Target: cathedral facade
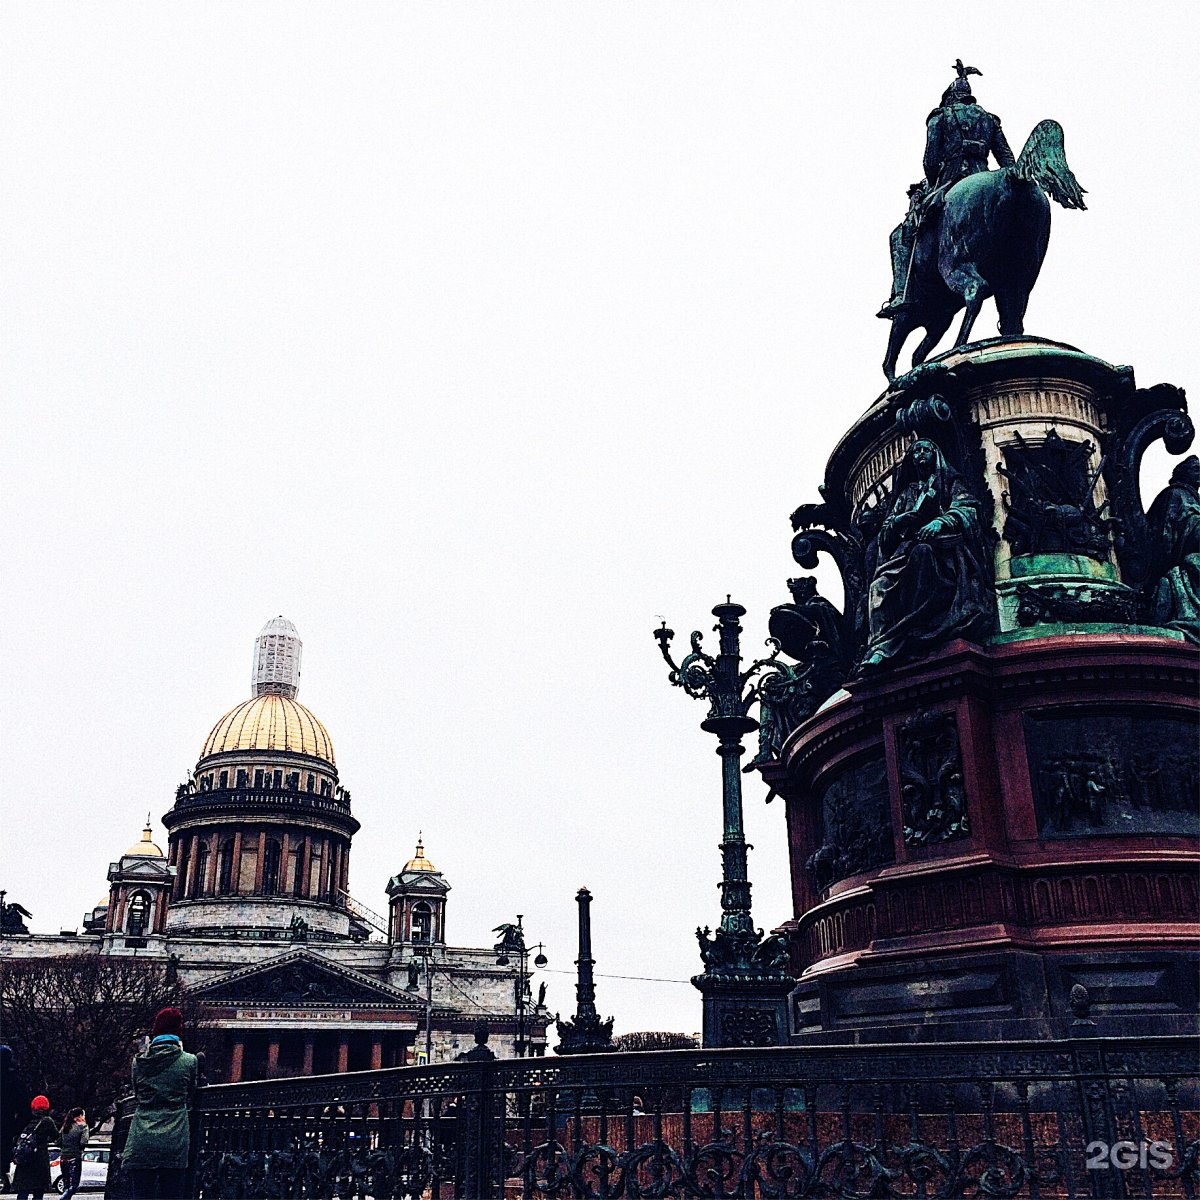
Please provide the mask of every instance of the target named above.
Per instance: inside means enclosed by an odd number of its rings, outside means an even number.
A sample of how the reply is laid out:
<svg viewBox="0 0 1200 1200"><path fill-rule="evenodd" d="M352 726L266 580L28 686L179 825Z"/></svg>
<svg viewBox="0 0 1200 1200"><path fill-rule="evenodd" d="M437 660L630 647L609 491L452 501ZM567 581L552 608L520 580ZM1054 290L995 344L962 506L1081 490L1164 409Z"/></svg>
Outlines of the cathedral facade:
<svg viewBox="0 0 1200 1200"><path fill-rule="evenodd" d="M205 738L198 761L163 819L168 834L165 853L154 841L149 818L140 840L108 867L109 896L84 919L82 936L5 933L0 955L23 958L68 953L147 956L163 962L199 1002L211 1050L208 1072L213 1082L352 1071L450 1059L473 1046L473 1032L481 1019L491 1027L490 1045L501 1057L544 1053L549 1012L531 999L528 977L492 948L461 948L446 941L448 883L417 841L415 853L388 882L385 916L352 899L348 891L351 844L360 827L339 776L331 737L319 719L298 700L302 644L293 623L279 616L266 624L255 641L251 696L222 715Z"/></svg>

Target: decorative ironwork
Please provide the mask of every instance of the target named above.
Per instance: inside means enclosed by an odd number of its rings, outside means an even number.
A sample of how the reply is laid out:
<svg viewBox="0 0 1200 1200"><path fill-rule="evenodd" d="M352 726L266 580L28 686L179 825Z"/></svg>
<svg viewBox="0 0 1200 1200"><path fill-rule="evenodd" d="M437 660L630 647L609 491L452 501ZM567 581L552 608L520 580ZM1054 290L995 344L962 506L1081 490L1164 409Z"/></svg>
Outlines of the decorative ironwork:
<svg viewBox="0 0 1200 1200"><path fill-rule="evenodd" d="M577 1058L473 1062L205 1088L198 1097L196 1196L204 1200L261 1197L332 1200L434 1197L624 1198L897 1197L937 1198L1107 1195L1107 1182L1087 1167L1089 1141L1156 1138L1168 1147L1169 1166L1134 1165L1121 1173L1122 1194L1156 1197L1192 1195L1200 1185L1200 1099L1193 1043L1188 1037L1090 1038L1049 1042L813 1047L613 1054Z"/></svg>
<svg viewBox="0 0 1200 1200"><path fill-rule="evenodd" d="M751 911L751 885L748 878L739 757L744 753L742 738L759 727L748 714L767 680L789 673L777 660L781 649L775 638L767 639L772 651L767 658L756 660L744 671L740 670L740 618L747 610L728 599L712 609L718 619L719 651L715 659L702 649L703 636L698 630L691 634L691 651L677 666L670 654L670 642L674 634L664 623L654 634L664 659L670 668L669 680L693 698L709 700L709 711L700 728L719 737L717 752L722 761L724 831L722 843L721 921L714 935L706 928L697 932L705 973L694 977L692 983L705 994L704 1045L722 1045L717 1009L741 989L762 999L763 989L779 991L780 1001L790 979L781 968L766 967L756 955L763 940L762 930L754 927ZM706 999L717 990L723 995L719 1005L710 1005Z"/></svg>
<svg viewBox="0 0 1200 1200"><path fill-rule="evenodd" d="M970 833L963 778L963 771L956 720L953 713L924 712L906 721L900 729L900 769L905 845L920 846L966 836Z"/></svg>

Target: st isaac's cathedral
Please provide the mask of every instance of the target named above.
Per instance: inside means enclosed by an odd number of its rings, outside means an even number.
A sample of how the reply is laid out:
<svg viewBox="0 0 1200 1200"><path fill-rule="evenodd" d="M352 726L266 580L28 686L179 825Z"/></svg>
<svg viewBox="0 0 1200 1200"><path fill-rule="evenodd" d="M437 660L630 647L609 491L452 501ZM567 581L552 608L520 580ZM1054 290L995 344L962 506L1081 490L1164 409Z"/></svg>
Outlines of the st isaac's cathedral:
<svg viewBox="0 0 1200 1200"><path fill-rule="evenodd" d="M201 1004L212 1048L208 1072L213 1082L362 1070L424 1060L427 1046L433 1061L449 1059L473 1046L472 1032L482 1018L489 1022L492 1049L500 1056L544 1053L549 1012L529 997L528 982L491 948L459 948L446 939L447 881L417 842L415 852L388 884L386 918L354 900L348 893L350 843L360 827L339 777L332 740L321 721L298 700L302 645L294 624L279 616L266 624L255 641L251 696L221 716L206 737L194 770L163 819L169 836L166 854L154 841L149 821L140 838L108 869L109 898L85 918L82 936L8 933L1 944L6 957L34 957L67 953L153 956L164 961Z"/></svg>

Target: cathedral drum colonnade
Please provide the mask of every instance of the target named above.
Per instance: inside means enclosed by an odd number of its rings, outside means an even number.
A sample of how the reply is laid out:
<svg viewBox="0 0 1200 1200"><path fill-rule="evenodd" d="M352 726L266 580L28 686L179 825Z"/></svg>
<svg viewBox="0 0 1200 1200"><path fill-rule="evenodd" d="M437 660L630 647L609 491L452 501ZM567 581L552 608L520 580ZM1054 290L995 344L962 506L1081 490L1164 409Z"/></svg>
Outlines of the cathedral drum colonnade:
<svg viewBox="0 0 1200 1200"><path fill-rule="evenodd" d="M309 940L350 936L350 922L340 897L348 891L350 842L360 825L351 814L349 793L339 783L332 739L318 718L297 700L301 646L291 623L277 617L266 626L256 642L252 697L222 716L207 737L192 777L178 791L175 807L164 817L169 833L169 864L176 869L167 929L218 934L226 928L275 930L298 914L307 923Z"/></svg>

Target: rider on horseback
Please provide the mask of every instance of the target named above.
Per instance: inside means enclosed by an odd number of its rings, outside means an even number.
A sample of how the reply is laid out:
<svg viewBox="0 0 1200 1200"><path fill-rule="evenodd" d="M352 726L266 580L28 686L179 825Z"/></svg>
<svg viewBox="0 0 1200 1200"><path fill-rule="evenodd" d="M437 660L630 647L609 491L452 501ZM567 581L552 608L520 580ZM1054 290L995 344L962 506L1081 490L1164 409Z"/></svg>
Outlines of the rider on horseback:
<svg viewBox="0 0 1200 1200"><path fill-rule="evenodd" d="M909 187L910 205L905 218L890 236L893 276L892 295L877 315L889 320L905 308L908 279L913 250L918 234L936 227L944 194L951 186L969 175L988 170L989 153L1001 167L1013 166L1015 159L1002 130L999 118L980 108L971 92L968 75L981 73L976 68L963 65L960 58L955 65L957 79L943 94L940 105L927 118L927 141L923 164L926 180Z"/></svg>

